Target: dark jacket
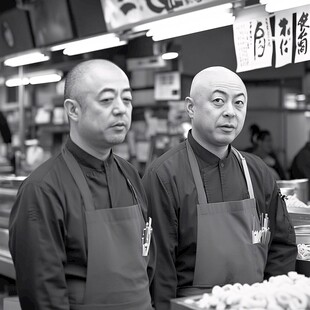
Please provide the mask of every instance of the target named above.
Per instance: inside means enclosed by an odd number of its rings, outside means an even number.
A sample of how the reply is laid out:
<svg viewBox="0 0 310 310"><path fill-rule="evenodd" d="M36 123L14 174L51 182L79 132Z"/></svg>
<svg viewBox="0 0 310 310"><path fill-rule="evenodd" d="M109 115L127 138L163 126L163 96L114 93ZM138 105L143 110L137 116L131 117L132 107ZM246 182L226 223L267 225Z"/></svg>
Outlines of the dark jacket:
<svg viewBox="0 0 310 310"><path fill-rule="evenodd" d="M166 153L152 163L147 170L143 178L143 183L147 194L153 220L157 247L157 266L154 279L153 292L156 309L164 310L169 309L169 299L177 297L177 287L192 286L195 267L195 260L197 232L197 211L196 206L198 202L197 194L188 159L186 144L183 142ZM285 203L282 199L274 179L265 163L255 155L242 152L247 162L253 186L257 207L259 213L268 213L270 221L271 240L269 244L269 250L267 264L265 270L265 278L275 275L283 274L295 269L295 264L297 252L294 229L291 223L287 212ZM246 183L240 163L234 154L230 151L228 157L222 160L204 149L189 135L189 140L197 159L203 182L209 202L214 202L240 200L249 198Z"/></svg>
<svg viewBox="0 0 310 310"><path fill-rule="evenodd" d="M83 201L79 190L67 166L61 152L44 163L38 168L24 181L19 190L11 213L9 227L9 245L16 271L17 287L22 309L67 310L71 309L69 303L75 304L83 302L83 290L85 286L87 269L87 234ZM93 197L95 209L130 206L137 203L124 176L115 162L116 156L123 171L128 175L140 201L144 202L141 207L146 219L146 198L140 178L134 167L123 159L112 154L104 161L95 158L83 151L69 139L67 146L79 163ZM68 294L67 280L76 283L81 294L72 295ZM150 254L149 269L149 276L152 277L154 261L154 257Z"/></svg>

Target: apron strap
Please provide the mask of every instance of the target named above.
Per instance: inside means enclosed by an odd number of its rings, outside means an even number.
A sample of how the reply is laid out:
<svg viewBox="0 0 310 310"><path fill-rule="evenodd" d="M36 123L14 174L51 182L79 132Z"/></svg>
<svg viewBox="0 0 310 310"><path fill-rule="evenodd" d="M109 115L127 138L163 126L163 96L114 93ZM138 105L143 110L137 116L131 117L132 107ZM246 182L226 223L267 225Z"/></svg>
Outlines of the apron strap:
<svg viewBox="0 0 310 310"><path fill-rule="evenodd" d="M198 195L198 200L199 204L205 204L207 203L207 199L202 180L199 168L198 163L193 150L188 141L189 140L186 140L186 144L188 155L189 161L197 191ZM238 160L242 159L241 160L242 165L244 170L247 186L249 193L250 198L253 199L254 197L254 193L250 175L247 164L245 159L240 152L233 147L232 146L232 150L236 156Z"/></svg>
<svg viewBox="0 0 310 310"><path fill-rule="evenodd" d="M139 198L138 191L135 189L126 172L125 169L122 168L122 165L119 159L115 156L114 157L114 158L116 162L126 179L127 183L129 186L131 190L135 200L138 205L140 209L144 220L147 222L147 215L142 212L143 200Z"/></svg>
<svg viewBox="0 0 310 310"><path fill-rule="evenodd" d="M193 150L188 141L189 140L186 140L186 144L189 161L195 184L198 195L198 200L199 204L203 204L203 205L207 204L207 199L202 180L199 168L198 163Z"/></svg>
<svg viewBox="0 0 310 310"><path fill-rule="evenodd" d="M83 173L78 163L72 154L65 146L62 150L62 154L67 165L82 195L85 207L86 210L91 211L95 210L95 206L93 200L90 190ZM133 186L121 165L118 159L114 157L115 160L125 177L127 182L138 205L141 205L137 192ZM144 213L143 215L144 219L146 219Z"/></svg>
<svg viewBox="0 0 310 310"><path fill-rule="evenodd" d="M63 147L62 150L62 154L65 161L70 171L72 176L76 183L79 189L83 199L84 203L85 210L90 211L91 211L95 210L95 206L93 200L90 190L83 173L78 163L72 154L67 148L68 147Z"/></svg>
<svg viewBox="0 0 310 310"><path fill-rule="evenodd" d="M241 158L241 162L244 170L246 180L249 193L250 198L253 199L254 197L253 185L252 184L250 175L246 161L244 157L238 150L233 147L232 146L232 150L237 157L237 158Z"/></svg>

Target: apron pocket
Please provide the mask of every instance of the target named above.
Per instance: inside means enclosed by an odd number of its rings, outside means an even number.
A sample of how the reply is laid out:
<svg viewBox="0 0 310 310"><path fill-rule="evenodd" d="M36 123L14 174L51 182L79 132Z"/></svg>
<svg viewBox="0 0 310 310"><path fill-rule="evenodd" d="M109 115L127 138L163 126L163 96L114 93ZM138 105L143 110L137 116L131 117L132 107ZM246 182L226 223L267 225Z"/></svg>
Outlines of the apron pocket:
<svg viewBox="0 0 310 310"><path fill-rule="evenodd" d="M100 303L92 304L93 303L85 304L71 304L70 306L70 310L152 310L150 295L147 293L140 294L142 293L140 293L136 299L132 301L123 303L107 304L98 304Z"/></svg>
<svg viewBox="0 0 310 310"><path fill-rule="evenodd" d="M256 282L260 282L263 281L265 268L267 262L268 248L268 242L264 243L260 243L252 244L253 254L255 258L255 260L254 260L256 263L254 267L258 277L258 279ZM261 280L258 280L260 279L261 277Z"/></svg>

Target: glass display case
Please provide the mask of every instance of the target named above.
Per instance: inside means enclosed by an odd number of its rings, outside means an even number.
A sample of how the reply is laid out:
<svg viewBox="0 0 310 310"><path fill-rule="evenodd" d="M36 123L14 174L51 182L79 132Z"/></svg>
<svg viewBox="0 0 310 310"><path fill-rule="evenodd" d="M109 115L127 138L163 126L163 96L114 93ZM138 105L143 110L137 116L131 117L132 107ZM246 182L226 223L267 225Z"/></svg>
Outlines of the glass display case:
<svg viewBox="0 0 310 310"><path fill-rule="evenodd" d="M9 278L15 279L15 272L11 256L8 247L9 234L8 230L9 218L10 214L17 192L19 186L26 177L20 176L0 176L0 274Z"/></svg>

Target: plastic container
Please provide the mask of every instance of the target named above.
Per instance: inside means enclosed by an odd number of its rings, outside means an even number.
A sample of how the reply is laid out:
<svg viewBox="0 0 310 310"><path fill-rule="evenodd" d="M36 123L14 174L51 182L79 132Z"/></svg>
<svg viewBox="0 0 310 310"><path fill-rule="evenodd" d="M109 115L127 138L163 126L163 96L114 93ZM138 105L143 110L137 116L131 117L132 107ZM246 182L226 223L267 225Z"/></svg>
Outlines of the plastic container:
<svg viewBox="0 0 310 310"><path fill-rule="evenodd" d="M307 204L308 200L309 200L308 185L308 179L296 179L292 180L278 180L277 183L280 188L282 194L283 194L281 189L283 188L283 189L287 188L294 189L294 191L298 199Z"/></svg>
<svg viewBox="0 0 310 310"><path fill-rule="evenodd" d="M310 277L310 261L305 260L301 260L297 259L296 264L296 270L299 274L303 274L309 277Z"/></svg>

